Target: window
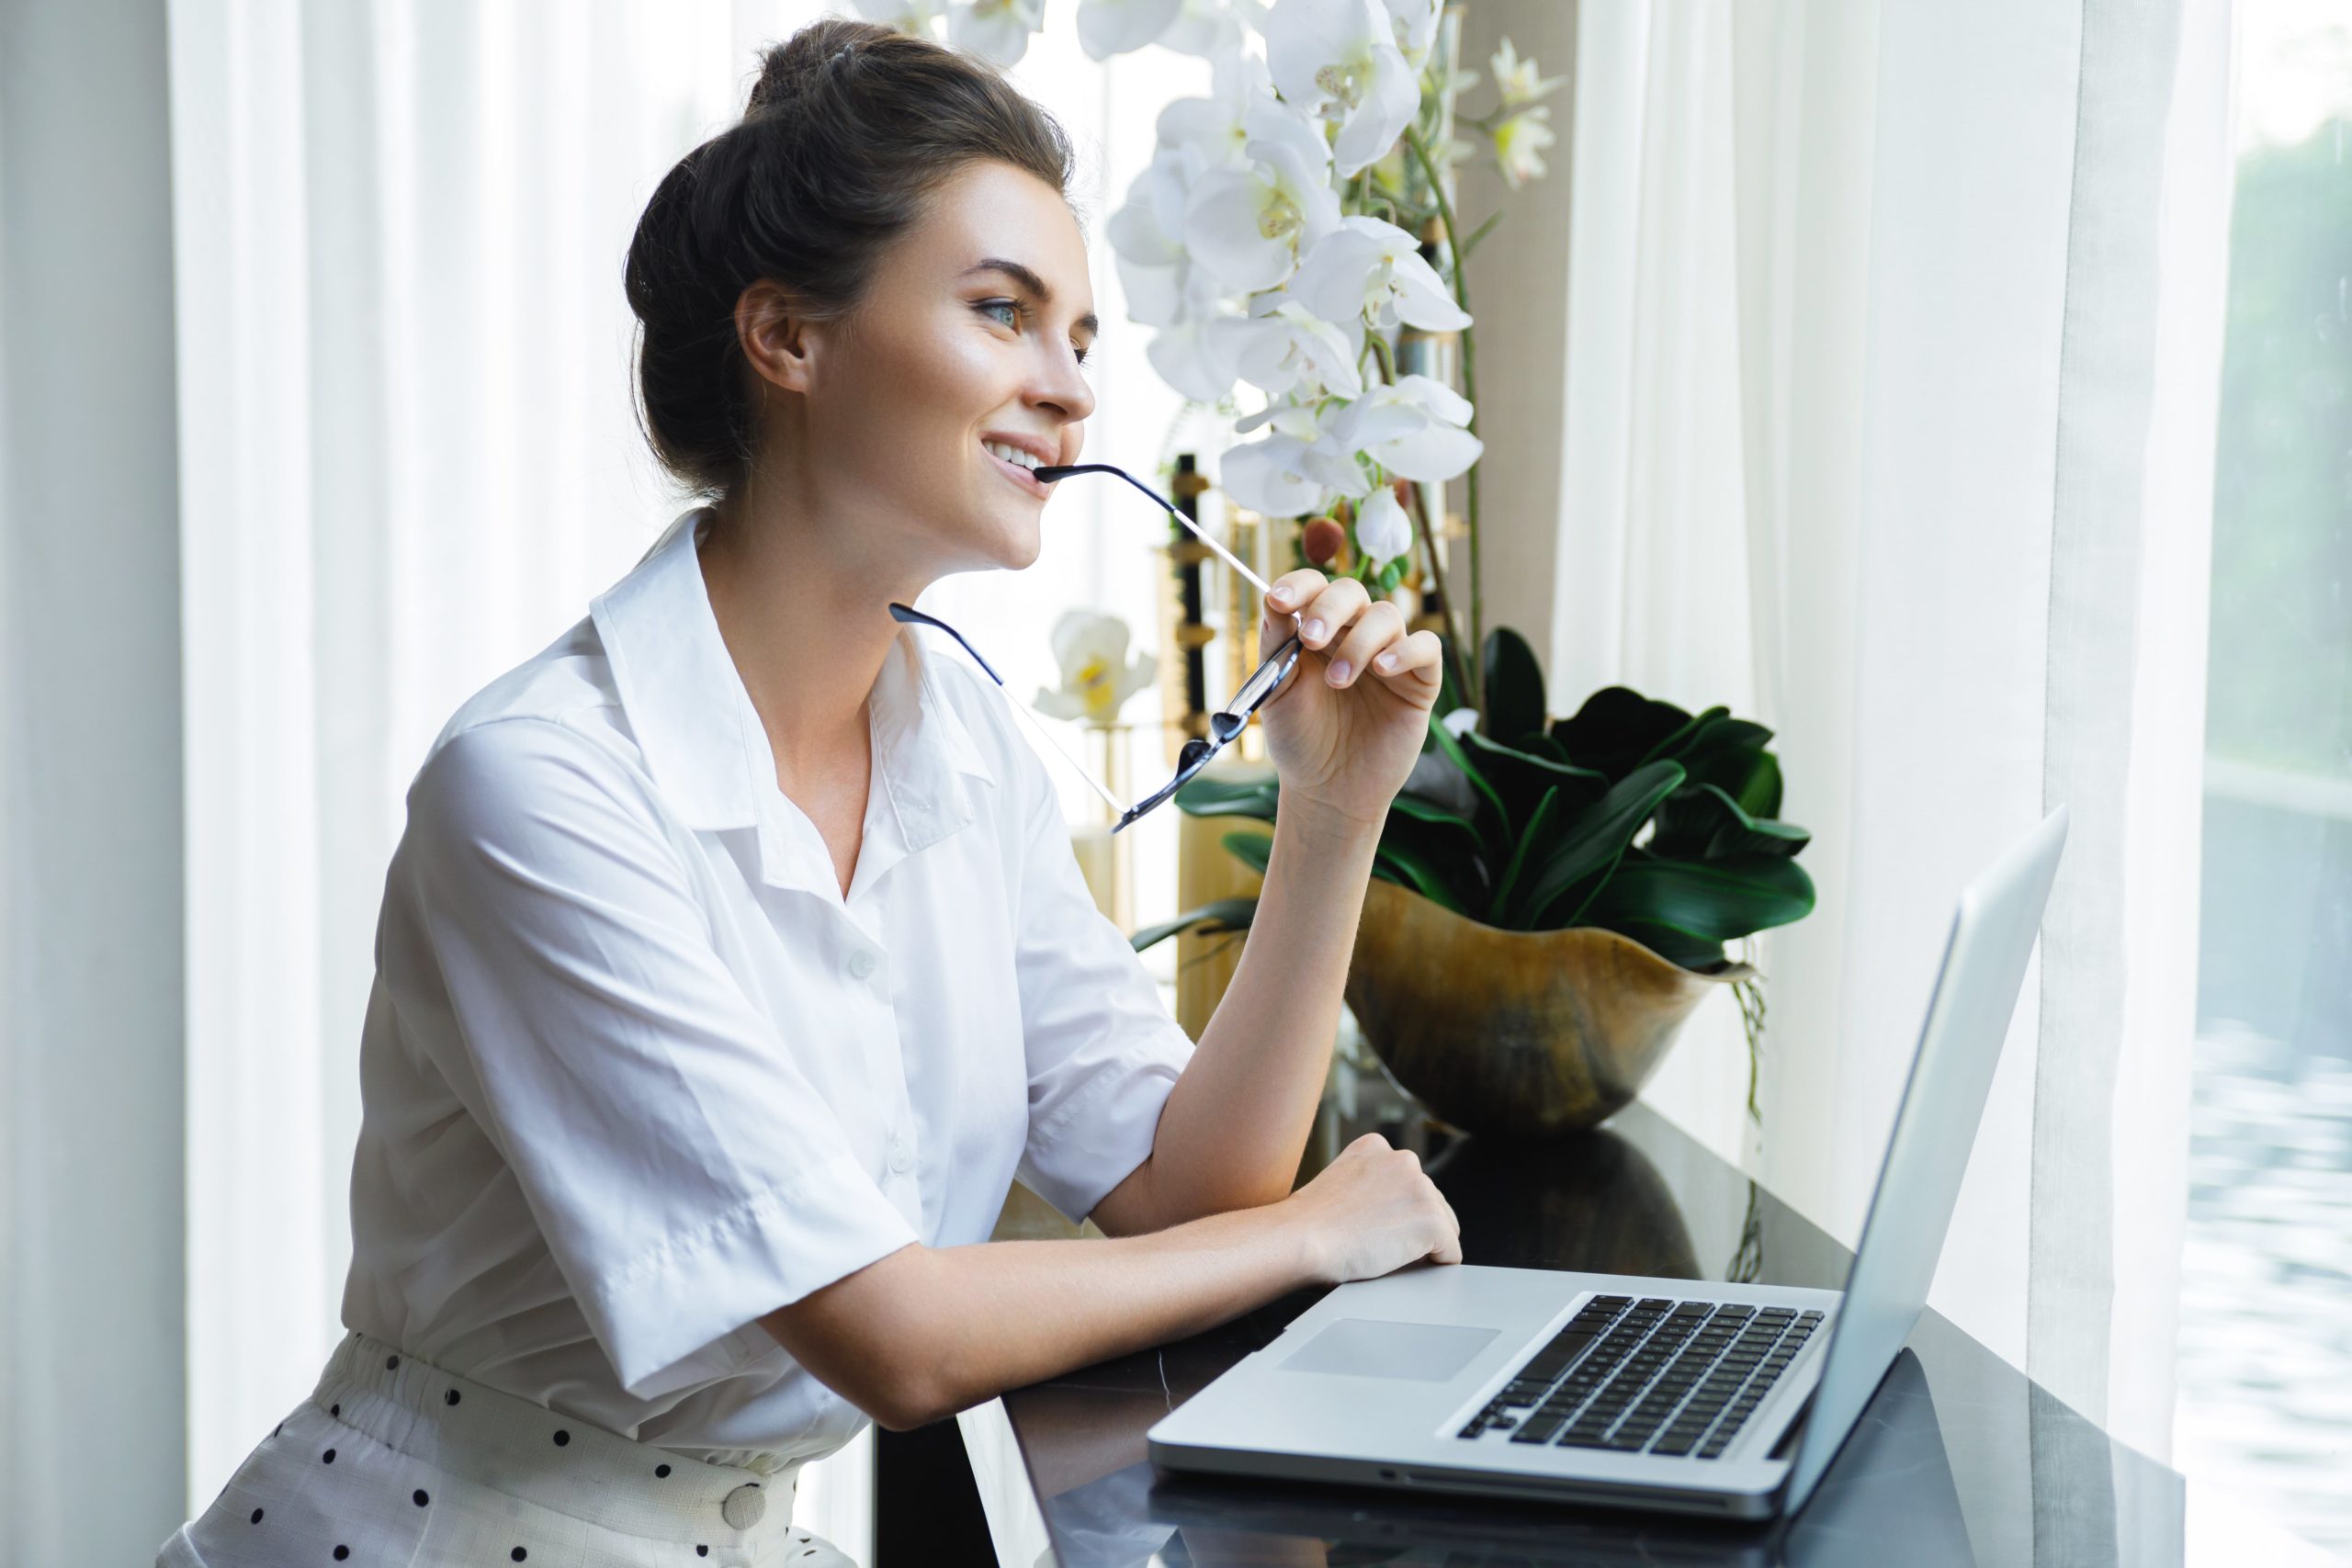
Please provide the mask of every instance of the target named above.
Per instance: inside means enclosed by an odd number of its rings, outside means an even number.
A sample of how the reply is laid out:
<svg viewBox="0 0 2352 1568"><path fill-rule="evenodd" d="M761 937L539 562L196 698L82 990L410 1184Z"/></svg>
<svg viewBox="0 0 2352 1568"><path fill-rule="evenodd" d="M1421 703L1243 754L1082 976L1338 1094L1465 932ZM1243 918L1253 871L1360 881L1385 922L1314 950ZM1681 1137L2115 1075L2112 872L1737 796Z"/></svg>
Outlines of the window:
<svg viewBox="0 0 2352 1568"><path fill-rule="evenodd" d="M2199 997L2180 1328L2176 1461L2195 1479L2236 1490L2298 1535L2339 1551L2352 1550L2352 19L2330 4L2251 0L2241 6L2238 162L2216 465Z"/></svg>

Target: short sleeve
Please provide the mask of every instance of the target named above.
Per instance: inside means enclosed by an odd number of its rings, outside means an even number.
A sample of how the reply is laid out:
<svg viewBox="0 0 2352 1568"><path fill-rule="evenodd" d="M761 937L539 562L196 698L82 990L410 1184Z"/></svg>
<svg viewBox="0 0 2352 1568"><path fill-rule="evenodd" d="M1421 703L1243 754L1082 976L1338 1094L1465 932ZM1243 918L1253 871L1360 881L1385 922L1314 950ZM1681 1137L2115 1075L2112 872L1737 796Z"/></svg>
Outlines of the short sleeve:
<svg viewBox="0 0 2352 1568"><path fill-rule="evenodd" d="M554 1258L628 1394L648 1399L691 1380L676 1364L753 1320L920 1238L868 1173L833 1112L795 1063L794 1047L720 959L688 871L691 834L674 840L649 784L616 750L552 719L510 717L458 732L435 750L410 790L408 827L393 863L391 898L405 901L427 975L401 976L402 989L447 1007L441 1025L414 1032L512 1169Z"/></svg>
<svg viewBox="0 0 2352 1568"><path fill-rule="evenodd" d="M1075 1224L1149 1156L1165 1100L1193 1053L1194 1043L1164 1007L1156 983L1126 937L1098 907L1085 881L1051 780L1039 770L1028 816L1027 845L1015 945L1028 1076L1029 1128L1019 1179Z"/></svg>

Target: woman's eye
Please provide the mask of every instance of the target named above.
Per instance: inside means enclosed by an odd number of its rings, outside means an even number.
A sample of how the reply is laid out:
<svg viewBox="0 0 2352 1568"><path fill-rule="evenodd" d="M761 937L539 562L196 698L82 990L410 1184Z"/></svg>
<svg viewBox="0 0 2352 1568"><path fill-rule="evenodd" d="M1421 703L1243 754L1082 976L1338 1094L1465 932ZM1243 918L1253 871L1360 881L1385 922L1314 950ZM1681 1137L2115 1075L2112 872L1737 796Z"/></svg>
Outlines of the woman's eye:
<svg viewBox="0 0 2352 1568"><path fill-rule="evenodd" d="M1012 319L1006 323L1017 327L1019 318L1023 313L1023 307L1019 301L1011 299L995 299L980 302L977 308L985 312L1001 310L1011 312ZM1088 362L1090 350L1073 344L1073 350L1077 363L1082 367Z"/></svg>

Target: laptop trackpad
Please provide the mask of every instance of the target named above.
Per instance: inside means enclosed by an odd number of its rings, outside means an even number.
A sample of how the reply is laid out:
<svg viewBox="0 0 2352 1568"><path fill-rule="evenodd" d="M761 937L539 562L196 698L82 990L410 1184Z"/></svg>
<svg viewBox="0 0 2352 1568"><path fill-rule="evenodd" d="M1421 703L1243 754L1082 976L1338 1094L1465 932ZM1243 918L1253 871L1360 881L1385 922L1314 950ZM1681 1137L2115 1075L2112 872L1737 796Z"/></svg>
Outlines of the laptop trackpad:
<svg viewBox="0 0 2352 1568"><path fill-rule="evenodd" d="M1497 1336L1497 1329L1378 1320L1341 1319L1326 1325L1306 1345L1279 1365L1280 1370L1442 1382L1451 1378Z"/></svg>

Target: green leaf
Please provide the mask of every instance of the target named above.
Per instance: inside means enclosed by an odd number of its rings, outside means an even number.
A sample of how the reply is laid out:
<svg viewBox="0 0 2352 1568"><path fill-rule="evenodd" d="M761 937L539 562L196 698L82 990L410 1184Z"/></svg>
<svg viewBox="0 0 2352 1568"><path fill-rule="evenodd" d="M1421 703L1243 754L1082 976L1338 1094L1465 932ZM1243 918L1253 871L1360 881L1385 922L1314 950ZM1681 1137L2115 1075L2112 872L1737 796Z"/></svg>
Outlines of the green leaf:
<svg viewBox="0 0 2352 1568"><path fill-rule="evenodd" d="M1429 721L1431 739L1476 789L1494 816L1491 824L1481 829L1482 844L1492 858L1499 859L1514 838L1511 818L1502 798L1491 782L1471 760L1464 749L1433 710Z"/></svg>
<svg viewBox="0 0 2352 1568"><path fill-rule="evenodd" d="M1555 786L1545 792L1531 817L1528 828L1521 835L1496 891L1494 904L1497 908L1506 908L1532 853L1547 846L1546 839L1561 808L1561 790Z"/></svg>
<svg viewBox="0 0 2352 1568"><path fill-rule="evenodd" d="M1139 953L1168 938L1197 926L1204 934L1250 929L1258 901L1253 896L1216 899L1168 921L1139 930L1130 939L1132 948Z"/></svg>
<svg viewBox="0 0 2352 1568"><path fill-rule="evenodd" d="M1458 739L1496 788L1513 823L1526 823L1546 790L1557 787L1563 792L1562 816L1571 816L1599 799L1608 789L1611 781L1600 773L1514 748L1472 729Z"/></svg>
<svg viewBox="0 0 2352 1568"><path fill-rule="evenodd" d="M1657 947L1652 935L1666 942L1721 942L1802 919L1815 907L1815 888L1804 869L1783 855L1754 855L1700 862L1646 858L1623 863L1572 923L1602 926Z"/></svg>
<svg viewBox="0 0 2352 1568"><path fill-rule="evenodd" d="M1544 683L1541 667L1527 641L1509 626L1498 626L1487 634L1482 656L1483 705L1478 732L1487 737L1510 737L1543 728L1546 721Z"/></svg>
<svg viewBox="0 0 2352 1568"><path fill-rule="evenodd" d="M1646 846L1655 856L1683 859L1715 859L1742 854L1794 855L1809 842L1809 831L1796 825L1752 816L1719 786L1710 784L1681 787L1658 808L1657 829Z"/></svg>
<svg viewBox="0 0 2352 1568"><path fill-rule="evenodd" d="M1778 818L1782 801L1782 776L1776 758L1768 750L1755 757L1746 779L1732 792L1744 810L1758 818Z"/></svg>
<svg viewBox="0 0 2352 1568"><path fill-rule="evenodd" d="M1641 763L1663 760L1681 760L1683 754L1697 743L1707 730L1728 718L1729 708L1718 705L1692 717L1670 734L1658 739L1640 760ZM1686 777L1690 772L1686 764Z"/></svg>
<svg viewBox="0 0 2352 1568"><path fill-rule="evenodd" d="M1613 780L1622 778L1649 754L1657 744L1687 726L1691 716L1673 705L1650 699L1623 685L1596 690L1573 716L1552 723L1549 732L1575 763L1600 771Z"/></svg>
<svg viewBox="0 0 2352 1568"><path fill-rule="evenodd" d="M1241 816L1270 821L1275 819L1279 792L1276 779L1238 780L1197 774L1178 790L1172 800L1182 812L1196 817Z"/></svg>
<svg viewBox="0 0 2352 1568"><path fill-rule="evenodd" d="M1219 842L1231 853L1261 874L1264 874L1270 863L1272 835L1243 831L1224 834Z"/></svg>
<svg viewBox="0 0 2352 1568"><path fill-rule="evenodd" d="M1538 729L1522 736L1512 744L1517 750L1566 765L1572 765L1565 748L1547 732Z"/></svg>
<svg viewBox="0 0 2352 1568"><path fill-rule="evenodd" d="M1549 929L1552 924L1575 924L1583 906L1614 872L1631 841L1666 796L1684 782L1680 764L1668 761L1646 764L1624 777L1570 823L1530 882L1526 894L1514 899L1508 918L1495 921L1520 929ZM1547 917L1555 906L1566 907L1566 919L1547 923Z"/></svg>
<svg viewBox="0 0 2352 1568"><path fill-rule="evenodd" d="M1683 764L1690 784L1713 784L1734 795L1752 772L1753 759L1772 737L1772 730L1750 721L1729 717L1726 710L1710 710L1711 714L1722 714L1711 723L1703 723L1678 747L1667 754Z"/></svg>
<svg viewBox="0 0 2352 1568"><path fill-rule="evenodd" d="M1466 913L1463 901L1436 864L1419 851L1399 843L1384 841L1375 852L1374 874L1388 874L1386 878L1416 890L1454 913Z"/></svg>
<svg viewBox="0 0 2352 1568"><path fill-rule="evenodd" d="M1481 836L1473 822L1442 806L1400 791L1383 826L1381 848L1411 860L1419 875L1391 878L1418 888L1432 879L1445 886L1449 907L1474 916L1485 908L1492 873Z"/></svg>

